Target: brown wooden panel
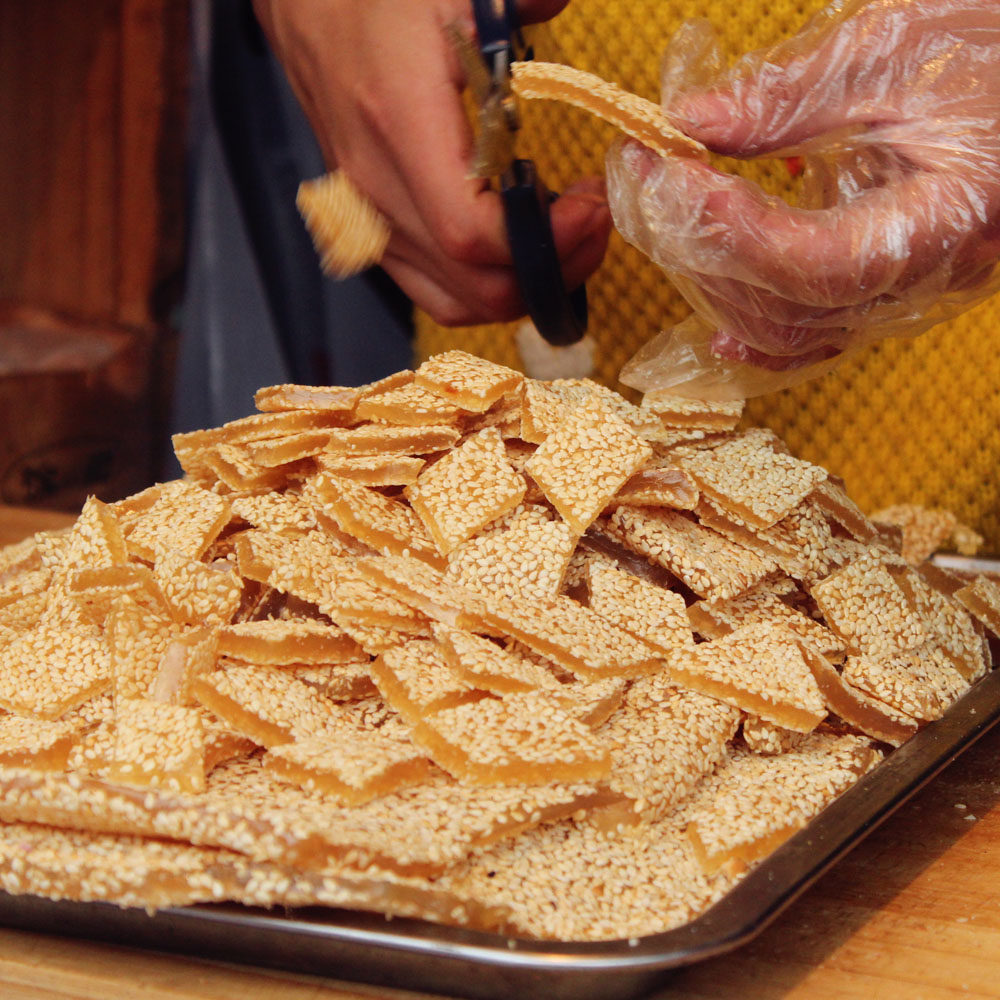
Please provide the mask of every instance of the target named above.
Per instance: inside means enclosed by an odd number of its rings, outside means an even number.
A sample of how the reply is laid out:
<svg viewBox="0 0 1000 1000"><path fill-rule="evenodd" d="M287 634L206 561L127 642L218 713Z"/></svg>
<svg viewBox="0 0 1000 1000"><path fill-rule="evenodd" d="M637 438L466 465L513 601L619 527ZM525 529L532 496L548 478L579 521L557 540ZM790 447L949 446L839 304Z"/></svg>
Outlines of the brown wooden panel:
<svg viewBox="0 0 1000 1000"><path fill-rule="evenodd" d="M157 325L166 313L160 289L175 278L182 265L183 186L185 141L183 130L187 55L187 3L165 0L5 0L0 5L0 219L0 301L45 308L82 321L140 326Z"/></svg>

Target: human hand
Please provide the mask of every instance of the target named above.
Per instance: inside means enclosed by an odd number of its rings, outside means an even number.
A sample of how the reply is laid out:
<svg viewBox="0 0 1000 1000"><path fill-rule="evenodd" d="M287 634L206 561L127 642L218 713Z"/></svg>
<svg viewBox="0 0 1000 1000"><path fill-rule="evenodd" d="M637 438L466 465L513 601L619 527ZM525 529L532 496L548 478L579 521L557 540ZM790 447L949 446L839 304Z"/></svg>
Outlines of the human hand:
<svg viewBox="0 0 1000 1000"><path fill-rule="evenodd" d="M475 25L469 0L255 0L256 13L310 120L330 169L340 168L392 224L392 234L382 265L411 299L440 323L451 325L514 319L525 312L514 274L499 195L486 182L469 176L472 135L461 101L463 72L446 36L445 25L456 21L471 34ZM567 288L576 288L598 267L612 226L601 179L590 177L568 188L551 208L553 232ZM557 14L569 0L519 0L518 11L523 24L545 20Z"/></svg>
<svg viewBox="0 0 1000 1000"><path fill-rule="evenodd" d="M849 0L829 7L790 40L744 57L723 72L703 22L686 25L673 40L663 68L664 107L674 124L718 153L740 157L804 153L809 186L802 206L792 207L748 182L692 159L656 157L636 143L620 143L608 158L609 197L617 228L674 277L703 325L711 329L713 355L773 370L801 367L886 335L914 334L983 298L997 288L1000 251L1000 5L988 0Z"/></svg>

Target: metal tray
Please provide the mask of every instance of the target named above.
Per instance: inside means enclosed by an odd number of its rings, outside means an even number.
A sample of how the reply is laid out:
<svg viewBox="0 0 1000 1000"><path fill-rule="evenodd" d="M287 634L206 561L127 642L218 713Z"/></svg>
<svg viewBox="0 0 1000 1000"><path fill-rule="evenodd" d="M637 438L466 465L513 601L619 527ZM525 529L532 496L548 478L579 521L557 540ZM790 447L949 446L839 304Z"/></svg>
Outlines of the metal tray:
<svg viewBox="0 0 1000 1000"><path fill-rule="evenodd" d="M153 914L106 904L69 903L0 893L0 924L53 934L103 940L159 950L481 1000L508 1000L513 996L544 996L549 1000L604 1000L639 997L659 985L672 969L734 949L749 941L850 849L1000 719L1000 669L983 678L939 720L922 729L764 861L721 900L686 926L631 941L568 943L519 940L414 921L323 908L280 912L220 904L167 909Z"/></svg>

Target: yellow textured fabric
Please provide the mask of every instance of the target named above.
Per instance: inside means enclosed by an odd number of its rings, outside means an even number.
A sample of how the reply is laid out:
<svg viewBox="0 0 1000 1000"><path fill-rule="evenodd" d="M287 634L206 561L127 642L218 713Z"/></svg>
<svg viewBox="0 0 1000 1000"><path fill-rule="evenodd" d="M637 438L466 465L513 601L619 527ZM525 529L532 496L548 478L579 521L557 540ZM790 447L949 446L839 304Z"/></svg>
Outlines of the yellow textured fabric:
<svg viewBox="0 0 1000 1000"><path fill-rule="evenodd" d="M749 421L773 427L799 456L817 462L844 479L852 496L867 510L906 501L947 508L986 537L988 550L1000 553L1000 295L915 340L888 341L867 350L826 377L751 401L747 409ZM821 3L817 1L733 4L715 0L573 0L562 15L532 31L536 56L591 71L649 99L659 99L659 56L670 35L685 18L706 17L715 25L726 50L735 55L792 35ZM618 371L644 341L683 318L689 310L661 270L614 233L602 268L589 280L590 331L597 343L595 378L620 390ZM557 191L584 174L602 174L604 154L615 132L585 112L552 102L521 102L525 125L519 136L518 154L535 159L548 186ZM521 366L511 325L443 329L422 315L417 318L417 359L459 346L513 367ZM795 183L780 160L746 165L727 161L726 166L756 180L773 193L790 193Z"/></svg>

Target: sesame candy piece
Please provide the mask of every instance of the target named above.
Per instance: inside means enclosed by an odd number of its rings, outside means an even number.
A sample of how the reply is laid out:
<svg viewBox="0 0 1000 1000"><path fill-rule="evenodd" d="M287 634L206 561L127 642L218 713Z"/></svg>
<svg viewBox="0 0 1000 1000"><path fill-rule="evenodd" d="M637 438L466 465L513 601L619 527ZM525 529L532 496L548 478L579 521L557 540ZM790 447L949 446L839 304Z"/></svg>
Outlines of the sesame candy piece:
<svg viewBox="0 0 1000 1000"><path fill-rule="evenodd" d="M141 605L129 596L125 595L115 600L107 620L107 638L110 654L110 665L115 698L145 698L149 696L161 660L170 642L181 630L177 623Z"/></svg>
<svg viewBox="0 0 1000 1000"><path fill-rule="evenodd" d="M360 390L353 387L322 387L291 384L282 384L259 388L254 397L254 405L258 410L263 412L297 410L318 410L345 415L346 419L352 414L360 396Z"/></svg>
<svg viewBox="0 0 1000 1000"><path fill-rule="evenodd" d="M523 442L536 445L544 441L548 434L559 427L564 420L569 408L582 402L592 395L588 382L577 383L576 397L572 402L563 395L556 392L552 384L528 378L523 385L521 393L521 422L520 437Z"/></svg>
<svg viewBox="0 0 1000 1000"><path fill-rule="evenodd" d="M942 655L931 649L920 649L888 656L849 656L843 668L843 680L887 705L919 721L931 721L940 717L950 704L968 688L968 683Z"/></svg>
<svg viewBox="0 0 1000 1000"><path fill-rule="evenodd" d="M581 535L604 509L621 486L652 454L650 446L611 412L609 408L596 399L573 409L558 428L550 433L524 466L527 472L574 531Z"/></svg>
<svg viewBox="0 0 1000 1000"><path fill-rule="evenodd" d="M359 572L377 586L394 595L432 620L475 631L489 631L483 627L487 603L476 591L445 578L443 574L419 560L402 557L385 557L359 560L356 565Z"/></svg>
<svg viewBox="0 0 1000 1000"><path fill-rule="evenodd" d="M262 620L233 624L219 630L219 654L249 663L265 665L290 664L324 664L345 662L357 659L361 652L360 646L339 627L313 621Z"/></svg>
<svg viewBox="0 0 1000 1000"><path fill-rule="evenodd" d="M426 749L436 763L457 778L472 784L523 784L548 781L584 781L603 777L609 770L609 746L586 727L562 710L544 691L505 695L502 699L488 698L435 711L423 717L413 728L413 739Z"/></svg>
<svg viewBox="0 0 1000 1000"><path fill-rule="evenodd" d="M82 736L70 749L67 761L68 769L80 775L88 775L105 780L108 776L115 745L115 725L113 716L99 724L95 729ZM67 818L61 825L74 826L80 825ZM25 818L35 820L39 818L30 812L22 814Z"/></svg>
<svg viewBox="0 0 1000 1000"><path fill-rule="evenodd" d="M767 622L787 628L824 654L843 655L845 643L837 634L783 601L778 595L759 587L725 601L699 601L686 609L692 627L705 639L717 639L747 624Z"/></svg>
<svg viewBox="0 0 1000 1000"><path fill-rule="evenodd" d="M823 656L805 647L804 653L829 710L845 722L869 736L893 746L899 746L918 730L918 722L913 717L855 687Z"/></svg>
<svg viewBox="0 0 1000 1000"><path fill-rule="evenodd" d="M70 751L84 730L85 723L80 719L49 721L4 714L0 719L0 765L41 769L62 770L66 767Z"/></svg>
<svg viewBox="0 0 1000 1000"><path fill-rule="evenodd" d="M429 623L419 626L412 626L405 629L401 629L349 621L344 621L342 626L345 632L369 655L376 656L394 647L405 643L413 639L431 638L431 631Z"/></svg>
<svg viewBox="0 0 1000 1000"><path fill-rule="evenodd" d="M376 626L406 629L419 628L425 621L424 616L407 604L376 586L360 570L356 561L346 557L335 557L325 566L312 566L312 579L317 607L341 625L352 622Z"/></svg>
<svg viewBox="0 0 1000 1000"><path fill-rule="evenodd" d="M344 530L375 550L384 554L412 556L437 566L444 565L437 546L418 515L403 502L383 495L374 490L346 479L323 474L314 481L317 495Z"/></svg>
<svg viewBox="0 0 1000 1000"><path fill-rule="evenodd" d="M22 540L0 547L0 588L16 574L32 569L41 567L41 559L38 543L35 536L28 536Z"/></svg>
<svg viewBox="0 0 1000 1000"><path fill-rule="evenodd" d="M674 651L667 661L667 672L677 684L712 696L784 727L805 732L812 731L826 716L826 705L795 634L780 627L765 623L747 625L717 640Z"/></svg>
<svg viewBox="0 0 1000 1000"><path fill-rule="evenodd" d="M0 605L0 626L15 632L25 631L33 627L40 622L48 604L48 593L44 589L37 592L22 596L4 605Z"/></svg>
<svg viewBox="0 0 1000 1000"><path fill-rule="evenodd" d="M681 469L668 465L652 465L638 471L625 482L608 504L609 508L625 505L636 507L649 506L667 507L672 509L695 510L699 499L699 492L690 477Z"/></svg>
<svg viewBox="0 0 1000 1000"><path fill-rule="evenodd" d="M129 551L140 558L153 562L161 552L169 548L195 559L200 558L228 522L231 514L228 502L211 492L178 480L165 486L159 497L149 510L142 514L126 537Z"/></svg>
<svg viewBox="0 0 1000 1000"><path fill-rule="evenodd" d="M409 606L380 589L361 573L358 562L338 556L337 549L322 535L315 533L296 539L255 531L241 536L236 543L237 558L241 573L313 604L322 612L331 616L343 627L352 622L388 627L408 629L420 626L424 619Z"/></svg>
<svg viewBox="0 0 1000 1000"><path fill-rule="evenodd" d="M316 466L320 473L326 472L336 477L347 479L369 487L389 486L405 486L414 484L426 463L424 459L409 455L388 453L375 455L345 456L322 453L316 456Z"/></svg>
<svg viewBox="0 0 1000 1000"><path fill-rule="evenodd" d="M495 428L507 444L508 441L517 441L521 432L521 409L520 393L512 392L503 396L487 410L481 413L467 414L461 419L461 425L466 435L473 434L488 428Z"/></svg>
<svg viewBox="0 0 1000 1000"><path fill-rule="evenodd" d="M50 568L38 567L12 574L9 578L0 581L0 609L5 609L33 597L44 597L52 582L53 574Z"/></svg>
<svg viewBox="0 0 1000 1000"><path fill-rule="evenodd" d="M84 567L71 573L67 582L67 592L87 621L97 625L104 625L116 600L127 594L135 603L148 610L166 616L167 608L153 572L147 565L137 563L96 568Z"/></svg>
<svg viewBox="0 0 1000 1000"><path fill-rule="evenodd" d="M596 731L618 710L631 683L631 679L618 677L608 677L593 681L577 681L571 678L549 692L557 705L574 719Z"/></svg>
<svg viewBox="0 0 1000 1000"><path fill-rule="evenodd" d="M883 656L916 648L928 640L925 625L910 607L905 595L896 582L883 556L874 550L865 553L813 586L810 591L828 625L843 637L852 652L875 656Z"/></svg>
<svg viewBox="0 0 1000 1000"><path fill-rule="evenodd" d="M333 710L333 705L311 687L281 670L250 666L230 665L194 680L191 690L198 701L232 728L262 746L271 747L294 741L296 737L313 735L324 728Z"/></svg>
<svg viewBox="0 0 1000 1000"><path fill-rule="evenodd" d="M60 716L60 720L74 723L79 722L85 729L90 729L106 721L113 721L114 713L114 700L113 693L108 689Z"/></svg>
<svg viewBox="0 0 1000 1000"><path fill-rule="evenodd" d="M55 622L51 624L42 623L19 635L8 644L0 646L0 707L16 713L33 715L46 720L54 720L111 686L110 656L107 642L100 630L92 626Z"/></svg>
<svg viewBox="0 0 1000 1000"><path fill-rule="evenodd" d="M257 749L257 744L253 741L232 729L209 712L202 710L202 718L204 738L204 749L203 764L205 776L209 775L215 768L229 761L246 758Z"/></svg>
<svg viewBox="0 0 1000 1000"><path fill-rule="evenodd" d="M160 554L155 566L155 578L171 615L176 621L190 623L224 624L230 621L240 605L242 596L242 581L228 561L222 561L206 564L171 549Z"/></svg>
<svg viewBox="0 0 1000 1000"><path fill-rule="evenodd" d="M660 668L661 662L654 649L605 618L567 597L559 597L545 604L516 599L491 604L482 615L484 623L523 643L536 652L551 659L576 676L584 679L595 680L611 676L637 676Z"/></svg>
<svg viewBox="0 0 1000 1000"><path fill-rule="evenodd" d="M520 503L525 493L524 480L510 465L499 433L492 427L469 437L459 446L422 472L415 484L403 492L429 531L442 555L446 555L481 529L510 511Z"/></svg>
<svg viewBox="0 0 1000 1000"><path fill-rule="evenodd" d="M191 453L220 444L244 444L320 428L340 428L345 420L340 412L321 409L295 410L258 413L234 420L215 428L177 434L172 437L175 452L180 460L180 452Z"/></svg>
<svg viewBox="0 0 1000 1000"><path fill-rule="evenodd" d="M359 387L360 398L364 399L369 396L378 395L390 390L413 382L414 374L412 370L405 369L396 372L374 381L365 384Z"/></svg>
<svg viewBox="0 0 1000 1000"><path fill-rule="evenodd" d="M849 533L855 540L866 543L875 543L879 538L879 529L860 509L848 495L842 481L833 476L829 476L812 492L811 497L830 518Z"/></svg>
<svg viewBox="0 0 1000 1000"><path fill-rule="evenodd" d="M690 811L688 832L703 868L711 873L727 865L748 866L777 847L882 758L865 737L813 734L794 750L774 757L736 752L711 780L699 797L702 804Z"/></svg>
<svg viewBox="0 0 1000 1000"><path fill-rule="evenodd" d="M353 702L377 696L377 690L371 677L370 660L363 661L339 663L324 665L302 665L288 668L294 677L317 689L326 698L335 702Z"/></svg>
<svg viewBox="0 0 1000 1000"><path fill-rule="evenodd" d="M808 734L790 730L754 716L745 716L741 728L741 734L748 749L754 753L765 755L774 755L792 751L808 738Z"/></svg>
<svg viewBox="0 0 1000 1000"><path fill-rule="evenodd" d="M423 455L447 449L453 446L461 435L456 427L446 424L411 427L382 424L367 424L353 428L331 430L324 449L334 454L355 455L390 453L407 453L413 455Z"/></svg>
<svg viewBox="0 0 1000 1000"><path fill-rule="evenodd" d="M644 394L640 408L656 415L667 428L690 428L704 430L733 430L738 423L744 409L744 400L739 400L718 402L675 396L665 392L652 392Z"/></svg>
<svg viewBox="0 0 1000 1000"><path fill-rule="evenodd" d="M363 420L379 421L392 425L406 426L447 425L456 421L462 412L457 406L415 382L406 384L379 394L367 395L357 406L357 416Z"/></svg>
<svg viewBox="0 0 1000 1000"><path fill-rule="evenodd" d="M285 779L300 785L308 791L332 797L346 804L359 805L408 785L426 780L432 774L432 767L424 752L407 740L396 738L380 730L362 731L345 724L321 735L273 748L264 758L264 766Z"/></svg>
<svg viewBox="0 0 1000 1000"><path fill-rule="evenodd" d="M560 379L544 381L530 379L525 381L522 392L521 439L526 442L539 444L552 432L559 429L572 411L584 405L603 406L641 436L658 426L656 420L652 421L638 408L610 389L589 379Z"/></svg>
<svg viewBox="0 0 1000 1000"><path fill-rule="evenodd" d="M196 796L156 788L141 796L94 778L12 768L0 770L0 821L24 820L93 831L136 833L230 848L258 860L286 862L301 871L321 869L338 860L350 858L355 871L374 865L399 872L433 874L465 856L472 847L513 835L536 824L556 820L588 806L597 798L592 785L547 784L539 786L462 786L440 773L426 782L352 808L311 795L271 774L254 758L225 762L208 776L205 792Z"/></svg>
<svg viewBox="0 0 1000 1000"><path fill-rule="evenodd" d="M304 534L318 527L316 516L310 504L301 497L292 493L280 493L272 492L259 495L238 497L231 500L231 506L233 514L254 527L278 533L291 535Z"/></svg>
<svg viewBox="0 0 1000 1000"><path fill-rule="evenodd" d="M269 439L251 443L245 446L247 456L252 465L267 470L276 470L282 466L315 456L326 448L330 432L324 429L305 431L275 439ZM277 487L281 482L274 482L273 486Z"/></svg>
<svg viewBox="0 0 1000 1000"><path fill-rule="evenodd" d="M417 385L466 410L479 413L486 411L505 394L517 388L524 378L521 373L467 353L456 350L442 353L431 357L418 368L415 374L415 381Z"/></svg>
<svg viewBox="0 0 1000 1000"><path fill-rule="evenodd" d="M196 679L214 670L217 661L218 639L217 629L209 627L194 627L170 639L157 666L155 676L149 690L149 698L154 701L183 705L194 704L193 684Z"/></svg>
<svg viewBox="0 0 1000 1000"><path fill-rule="evenodd" d="M971 682L984 675L990 666L982 636L973 619L960 602L940 592L915 570L909 568L895 571L893 575L906 596L911 606L923 621L928 642L951 662L963 677Z"/></svg>
<svg viewBox="0 0 1000 1000"><path fill-rule="evenodd" d="M693 645L694 640L686 612L684 599L681 595L657 586L618 568L590 566L588 571L589 605L593 611L641 639L656 649L667 652L678 646Z"/></svg>
<svg viewBox="0 0 1000 1000"><path fill-rule="evenodd" d="M503 908L521 936L559 941L633 940L687 923L734 883L725 873L706 875L696 860L682 823L671 814L625 838L611 839L589 822L566 821L542 826L489 848L476 851L437 882L492 909Z"/></svg>
<svg viewBox="0 0 1000 1000"><path fill-rule="evenodd" d="M533 505L516 508L494 528L480 532L450 552L445 578L498 599L520 596L529 599L551 600L558 595L577 543L577 536L565 522L555 519L548 509Z"/></svg>
<svg viewBox="0 0 1000 1000"><path fill-rule="evenodd" d="M563 687L559 680L546 668L481 636L435 622L433 633L449 666L463 679L478 689L500 694L544 688L555 691Z"/></svg>
<svg viewBox="0 0 1000 1000"><path fill-rule="evenodd" d="M204 738L201 715L196 709L139 699L121 699L116 703L115 743L108 774L109 780L137 787L166 789L181 792L198 793L205 789Z"/></svg>
<svg viewBox="0 0 1000 1000"><path fill-rule="evenodd" d="M99 568L119 565L128 561L128 553L122 531L113 508L90 496L83 507L68 536L67 560L73 564Z"/></svg>
<svg viewBox="0 0 1000 1000"><path fill-rule="evenodd" d="M532 59L515 61L510 70L513 93L523 100L559 100L593 114L662 156L702 156L706 148L673 126L659 104L625 90L617 84L591 73L566 64Z"/></svg>
<svg viewBox="0 0 1000 1000"><path fill-rule="evenodd" d="M234 539L238 571L243 578L299 596L304 600L313 601L318 593L309 568L329 563L340 551L338 546L320 534L295 538L268 531L258 529L241 533Z"/></svg>
<svg viewBox="0 0 1000 1000"><path fill-rule="evenodd" d="M699 596L716 600L734 597L758 583L774 570L774 563L766 557L699 524L683 513L667 510L639 509L619 507L607 523L606 530L613 539L672 573Z"/></svg>
<svg viewBox="0 0 1000 1000"><path fill-rule="evenodd" d="M899 526L902 530L902 545L901 554L904 560L912 565L916 565L930 557L933 553L948 546L954 542L959 552L970 556L975 555L982 543L982 538L965 526L948 510L924 507L916 504L897 504L877 511L870 515L872 521L879 525L884 524Z"/></svg>
<svg viewBox="0 0 1000 1000"><path fill-rule="evenodd" d="M980 575L970 583L957 590L954 596L979 622L996 637L1000 638L1000 584Z"/></svg>
<svg viewBox="0 0 1000 1000"><path fill-rule="evenodd" d="M683 798L725 756L727 744L736 732L742 714L738 709L703 694L676 688L664 673L638 679L630 687L620 708L598 732L612 745L612 768L605 784L624 800L623 804L601 811L593 819L609 833L614 826L654 821L664 815L669 807Z"/></svg>
<svg viewBox="0 0 1000 1000"><path fill-rule="evenodd" d="M827 575L845 560L821 507L811 499L804 501L775 524L765 529L751 528L730 511L725 511L709 497L702 497L695 509L700 523L759 553L766 558L773 560L781 570L796 579L809 584Z"/></svg>
<svg viewBox="0 0 1000 1000"><path fill-rule="evenodd" d="M218 482L233 491L262 491L279 489L286 484L285 468L268 468L260 464L251 456L248 445L234 445L220 443L199 451L192 458L183 452L182 467L192 483L212 490Z"/></svg>
<svg viewBox="0 0 1000 1000"><path fill-rule="evenodd" d="M139 838L76 832L31 824L6 824L0 828L0 889L13 894L31 894L51 899L91 902L100 901L147 909L211 901L219 898L219 858L224 854L236 859L240 856L186 845ZM241 859L231 864L247 864Z"/></svg>
<svg viewBox="0 0 1000 1000"><path fill-rule="evenodd" d="M440 644L429 640L415 640L388 650L371 663L371 673L376 685L384 698L409 724L414 724L429 713L481 698L483 693L477 691L452 668Z"/></svg>
<svg viewBox="0 0 1000 1000"><path fill-rule="evenodd" d="M777 453L744 434L711 450L696 451L681 459L680 464L704 493L754 527L766 528L776 523L801 502L828 475L822 468L785 454Z"/></svg>

